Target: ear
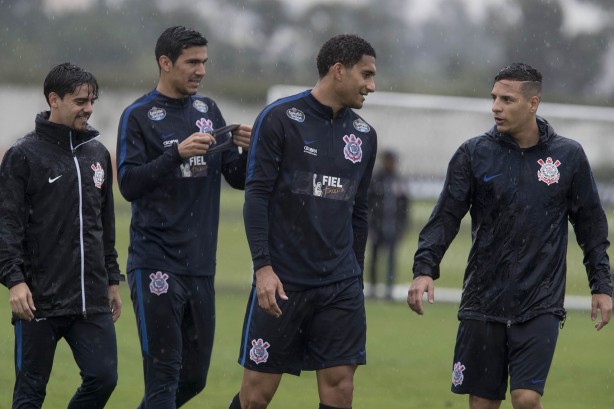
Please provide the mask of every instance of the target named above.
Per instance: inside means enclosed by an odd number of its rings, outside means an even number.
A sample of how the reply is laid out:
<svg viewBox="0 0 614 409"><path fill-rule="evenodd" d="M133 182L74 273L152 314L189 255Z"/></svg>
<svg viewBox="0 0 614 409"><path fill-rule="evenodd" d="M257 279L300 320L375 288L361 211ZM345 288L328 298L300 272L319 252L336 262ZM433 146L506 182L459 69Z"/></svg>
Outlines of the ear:
<svg viewBox="0 0 614 409"><path fill-rule="evenodd" d="M50 107L53 109L57 109L58 108L58 104L61 99L57 93L53 92L51 92L48 98Z"/></svg>
<svg viewBox="0 0 614 409"><path fill-rule="evenodd" d="M172 63L170 59L170 58L165 55L161 55L158 61L161 69L161 70L168 73L171 69L173 64Z"/></svg>
<svg viewBox="0 0 614 409"><path fill-rule="evenodd" d="M333 76L333 78L340 81L342 78L345 68L342 63L337 62L330 68L329 72L331 72Z"/></svg>
<svg viewBox="0 0 614 409"><path fill-rule="evenodd" d="M532 96L530 100L531 109L530 107L530 109L532 113L536 113L539 106L540 100L538 96Z"/></svg>

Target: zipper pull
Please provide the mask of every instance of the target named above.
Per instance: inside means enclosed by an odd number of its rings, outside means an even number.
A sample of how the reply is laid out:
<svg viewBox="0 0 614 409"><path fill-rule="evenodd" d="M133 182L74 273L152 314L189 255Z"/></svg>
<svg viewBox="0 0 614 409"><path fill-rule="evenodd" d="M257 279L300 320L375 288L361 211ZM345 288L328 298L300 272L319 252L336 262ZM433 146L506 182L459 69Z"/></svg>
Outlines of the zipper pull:
<svg viewBox="0 0 614 409"><path fill-rule="evenodd" d="M510 328L512 323L511 320L508 320L507 323L507 328L509 329Z"/></svg>

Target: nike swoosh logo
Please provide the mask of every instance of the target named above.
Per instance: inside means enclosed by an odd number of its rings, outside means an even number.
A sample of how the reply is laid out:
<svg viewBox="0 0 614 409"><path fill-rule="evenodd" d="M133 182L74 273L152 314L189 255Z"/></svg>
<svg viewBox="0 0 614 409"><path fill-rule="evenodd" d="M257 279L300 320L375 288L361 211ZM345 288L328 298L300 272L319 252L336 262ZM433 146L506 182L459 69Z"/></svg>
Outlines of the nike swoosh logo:
<svg viewBox="0 0 614 409"><path fill-rule="evenodd" d="M546 382L543 380L538 380L532 379L531 382L532 384L536 384Z"/></svg>
<svg viewBox="0 0 614 409"><path fill-rule="evenodd" d="M318 141L316 140L312 140L310 141L304 141L305 145L309 145L314 143Z"/></svg>
<svg viewBox="0 0 614 409"><path fill-rule="evenodd" d="M59 175L61 176L58 176L54 178L49 178L48 181L49 183L53 183L63 176L64 175Z"/></svg>
<svg viewBox="0 0 614 409"><path fill-rule="evenodd" d="M488 182L496 178L497 177L503 175L501 174L502 173L490 176L484 176L483 179L484 182Z"/></svg>
<svg viewBox="0 0 614 409"><path fill-rule="evenodd" d="M46 320L48 318L35 318L35 321L38 322Z"/></svg>
<svg viewBox="0 0 614 409"><path fill-rule="evenodd" d="M167 139L173 136L175 132L174 132L167 134L163 135L162 139Z"/></svg>

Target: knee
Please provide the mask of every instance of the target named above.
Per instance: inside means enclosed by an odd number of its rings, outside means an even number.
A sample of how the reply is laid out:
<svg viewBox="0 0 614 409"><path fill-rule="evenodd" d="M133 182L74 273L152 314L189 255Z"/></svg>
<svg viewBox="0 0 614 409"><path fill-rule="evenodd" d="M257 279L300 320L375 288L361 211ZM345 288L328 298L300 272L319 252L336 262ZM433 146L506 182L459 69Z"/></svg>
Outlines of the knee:
<svg viewBox="0 0 614 409"><path fill-rule="evenodd" d="M87 375L83 377L83 386L88 389L94 389L100 392L110 395L116 387L118 380L118 376L116 371L109 371L93 374Z"/></svg>
<svg viewBox="0 0 614 409"><path fill-rule="evenodd" d="M256 390L257 391L251 391L247 393L241 395L241 403L242 409L266 409L272 400L272 396L268 396L261 392Z"/></svg>
<svg viewBox="0 0 614 409"><path fill-rule="evenodd" d="M541 396L538 392L530 390L515 390L511 392L512 400L512 404L514 409L542 409L541 402Z"/></svg>

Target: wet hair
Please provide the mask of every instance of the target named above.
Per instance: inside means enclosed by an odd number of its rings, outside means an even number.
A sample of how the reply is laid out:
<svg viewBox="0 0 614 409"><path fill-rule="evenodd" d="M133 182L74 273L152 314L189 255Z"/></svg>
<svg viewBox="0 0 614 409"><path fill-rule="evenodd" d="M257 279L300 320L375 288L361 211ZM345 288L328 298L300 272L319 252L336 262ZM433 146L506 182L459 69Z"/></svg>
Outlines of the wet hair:
<svg viewBox="0 0 614 409"><path fill-rule="evenodd" d="M333 37L324 43L319 52L316 59L316 64L320 78L323 78L334 64L340 63L349 68L359 62L364 55L376 57L375 49L365 40L355 35L349 34L343 34Z"/></svg>
<svg viewBox="0 0 614 409"><path fill-rule="evenodd" d="M503 80L519 81L523 83L521 88L526 97L530 97L534 95L541 99L542 81L542 74L536 69L527 64L521 63L514 63L505 67L498 72L494 79L494 83Z"/></svg>
<svg viewBox="0 0 614 409"><path fill-rule="evenodd" d="M183 26L174 26L165 30L158 38L155 49L155 56L159 66L159 58L164 55L168 57L173 64L174 64L184 49L196 46L207 46L208 40L199 32Z"/></svg>
<svg viewBox="0 0 614 409"><path fill-rule="evenodd" d="M49 105L49 96L51 92L56 93L62 100L66 94L73 94L78 87L82 85L87 85L89 89L89 93L93 95L93 100L98 99L98 84L96 78L88 71L73 64L66 62L53 67L47 75L44 81L43 91L47 102Z"/></svg>

